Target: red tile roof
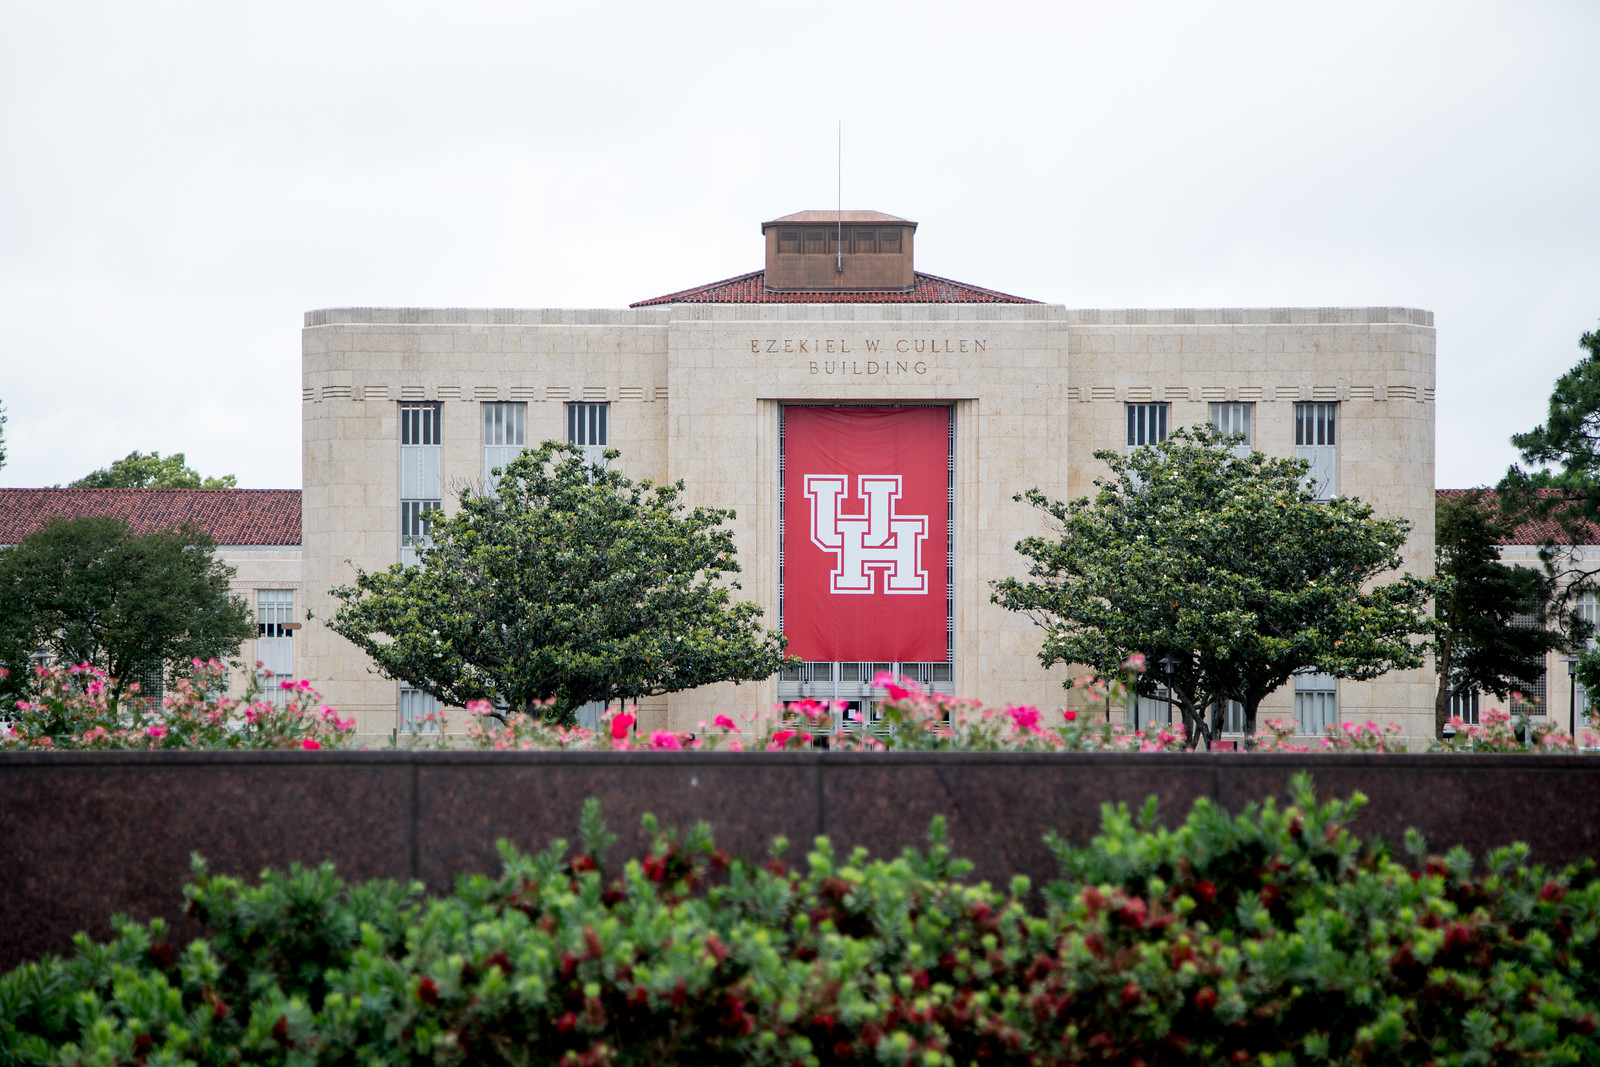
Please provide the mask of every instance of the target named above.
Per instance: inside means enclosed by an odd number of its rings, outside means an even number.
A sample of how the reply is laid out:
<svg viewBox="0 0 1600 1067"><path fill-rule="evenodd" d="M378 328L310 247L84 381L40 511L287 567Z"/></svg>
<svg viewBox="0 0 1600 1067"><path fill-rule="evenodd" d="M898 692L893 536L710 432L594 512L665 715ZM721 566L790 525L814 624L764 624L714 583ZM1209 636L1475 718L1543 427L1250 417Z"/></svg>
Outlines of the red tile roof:
<svg viewBox="0 0 1600 1067"><path fill-rule="evenodd" d="M1041 301L1018 297L919 272L914 273L915 285L908 291L784 292L767 290L764 284L764 270L762 270L631 304L634 308L679 303L716 303L739 304L766 303L994 303L1033 304Z"/></svg>
<svg viewBox="0 0 1600 1067"><path fill-rule="evenodd" d="M1525 522L1517 527L1508 543L1512 545L1531 546L1546 544L1571 544L1575 542L1554 517ZM1441 501L1449 498L1473 494L1493 498L1495 491L1487 489L1436 489L1436 500ZM1600 529L1589 524L1578 527L1580 535L1576 543L1584 545L1600 545ZM1540 496L1546 498L1558 498L1563 491L1559 489L1538 490Z"/></svg>
<svg viewBox="0 0 1600 1067"><path fill-rule="evenodd" d="M15 544L53 519L86 516L109 516L124 520L138 533L172 528L192 519L209 532L218 545L299 545L301 541L301 494L300 490L96 489L0 489L0 544Z"/></svg>

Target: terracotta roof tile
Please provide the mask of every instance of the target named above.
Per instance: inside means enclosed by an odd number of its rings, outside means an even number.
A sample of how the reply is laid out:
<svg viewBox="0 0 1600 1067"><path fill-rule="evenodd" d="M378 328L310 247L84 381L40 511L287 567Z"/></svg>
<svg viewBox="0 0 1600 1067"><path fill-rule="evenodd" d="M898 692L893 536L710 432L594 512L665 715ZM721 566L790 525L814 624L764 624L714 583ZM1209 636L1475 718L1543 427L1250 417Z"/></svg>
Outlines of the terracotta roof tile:
<svg viewBox="0 0 1600 1067"><path fill-rule="evenodd" d="M301 541L301 494L300 490L96 489L0 489L0 544L13 544L44 526L50 519L86 516L108 516L122 519L139 533L174 527L192 519L209 532L218 545L299 545Z"/></svg>
<svg viewBox="0 0 1600 1067"><path fill-rule="evenodd" d="M634 308L679 303L716 303L739 304L782 303L991 303L1032 304L1040 301L1018 297L919 272L915 273L914 287L907 291L779 292L766 289L762 270L631 304Z"/></svg>
<svg viewBox="0 0 1600 1067"><path fill-rule="evenodd" d="M1573 540L1556 519L1548 518L1529 521L1518 526L1507 543L1511 545L1534 546L1545 544L1573 544ZM1487 489L1436 489L1436 499L1440 501L1471 494L1493 498L1495 491ZM1578 528L1582 536L1576 543L1584 545L1600 545L1600 528L1587 524ZM1548 499L1557 498L1564 491L1559 489L1538 490L1540 496Z"/></svg>

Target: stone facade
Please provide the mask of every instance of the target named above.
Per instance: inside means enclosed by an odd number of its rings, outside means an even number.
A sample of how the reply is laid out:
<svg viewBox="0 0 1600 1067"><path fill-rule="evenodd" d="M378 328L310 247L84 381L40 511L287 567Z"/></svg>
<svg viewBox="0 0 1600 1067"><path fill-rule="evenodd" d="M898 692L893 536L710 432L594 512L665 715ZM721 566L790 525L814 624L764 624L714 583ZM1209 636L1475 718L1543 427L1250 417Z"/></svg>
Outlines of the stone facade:
<svg viewBox="0 0 1600 1067"><path fill-rule="evenodd" d="M785 403L932 403L952 406L955 420L955 690L988 701L1063 705L1066 671L1038 665L1040 634L1028 621L989 603L990 582L1024 570L1013 544L1044 529L1037 513L1011 496L1033 485L1058 498L1088 494L1101 469L1093 450L1124 447L1127 403L1167 402L1172 427L1204 422L1212 401L1254 403L1254 447L1270 454L1294 455L1294 402L1338 403L1337 487L1413 524L1405 554L1409 571L1430 573L1433 553L1435 332L1431 312L1397 308L1336 309L1082 310L1037 303L671 303L621 310L326 309L307 313L303 335L303 557L305 604L314 613L298 640L296 667L370 737L387 736L396 725L397 685L374 673L364 655L316 621L334 612L328 589L400 559L398 404L413 399L440 403L445 510L452 511L454 490L480 484L483 465L481 403L526 401L527 442L566 438L566 402L609 403L609 438L628 477L685 481L688 503L734 508L744 593L775 619L778 599L778 460L780 411ZM1425 738L1431 730L1433 676L1421 669L1337 687L1341 718L1400 722L1409 736ZM646 704L641 726L687 730L718 712L767 710L776 700L777 682L706 687ZM1262 716L1293 715L1288 687L1262 707Z"/></svg>

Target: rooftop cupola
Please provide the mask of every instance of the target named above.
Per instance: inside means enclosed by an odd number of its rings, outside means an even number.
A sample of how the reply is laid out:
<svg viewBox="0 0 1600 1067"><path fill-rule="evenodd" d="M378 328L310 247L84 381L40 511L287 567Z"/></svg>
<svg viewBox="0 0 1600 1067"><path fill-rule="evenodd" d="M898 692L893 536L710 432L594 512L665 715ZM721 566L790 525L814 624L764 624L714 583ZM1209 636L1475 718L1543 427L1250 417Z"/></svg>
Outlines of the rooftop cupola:
<svg viewBox="0 0 1600 1067"><path fill-rule="evenodd" d="M864 291L908 291L914 287L913 248L917 223L877 211L855 210L851 211L811 210L789 215L761 224L766 244L765 288L781 292Z"/></svg>

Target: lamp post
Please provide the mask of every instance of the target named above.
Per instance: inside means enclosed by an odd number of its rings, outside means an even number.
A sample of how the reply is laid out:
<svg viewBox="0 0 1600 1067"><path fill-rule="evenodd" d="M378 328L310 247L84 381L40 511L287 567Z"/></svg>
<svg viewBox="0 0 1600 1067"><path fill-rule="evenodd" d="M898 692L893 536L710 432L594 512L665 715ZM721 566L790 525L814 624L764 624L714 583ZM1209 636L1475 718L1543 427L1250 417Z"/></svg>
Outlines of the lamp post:
<svg viewBox="0 0 1600 1067"><path fill-rule="evenodd" d="M1572 739L1576 750L1576 680L1575 675L1578 657L1574 655L1565 656L1569 678L1569 735Z"/></svg>
<svg viewBox="0 0 1600 1067"><path fill-rule="evenodd" d="M1166 699L1168 706L1168 723L1170 727L1172 721L1173 701L1172 679L1175 666L1179 661L1169 653L1158 661L1162 667L1165 675Z"/></svg>

